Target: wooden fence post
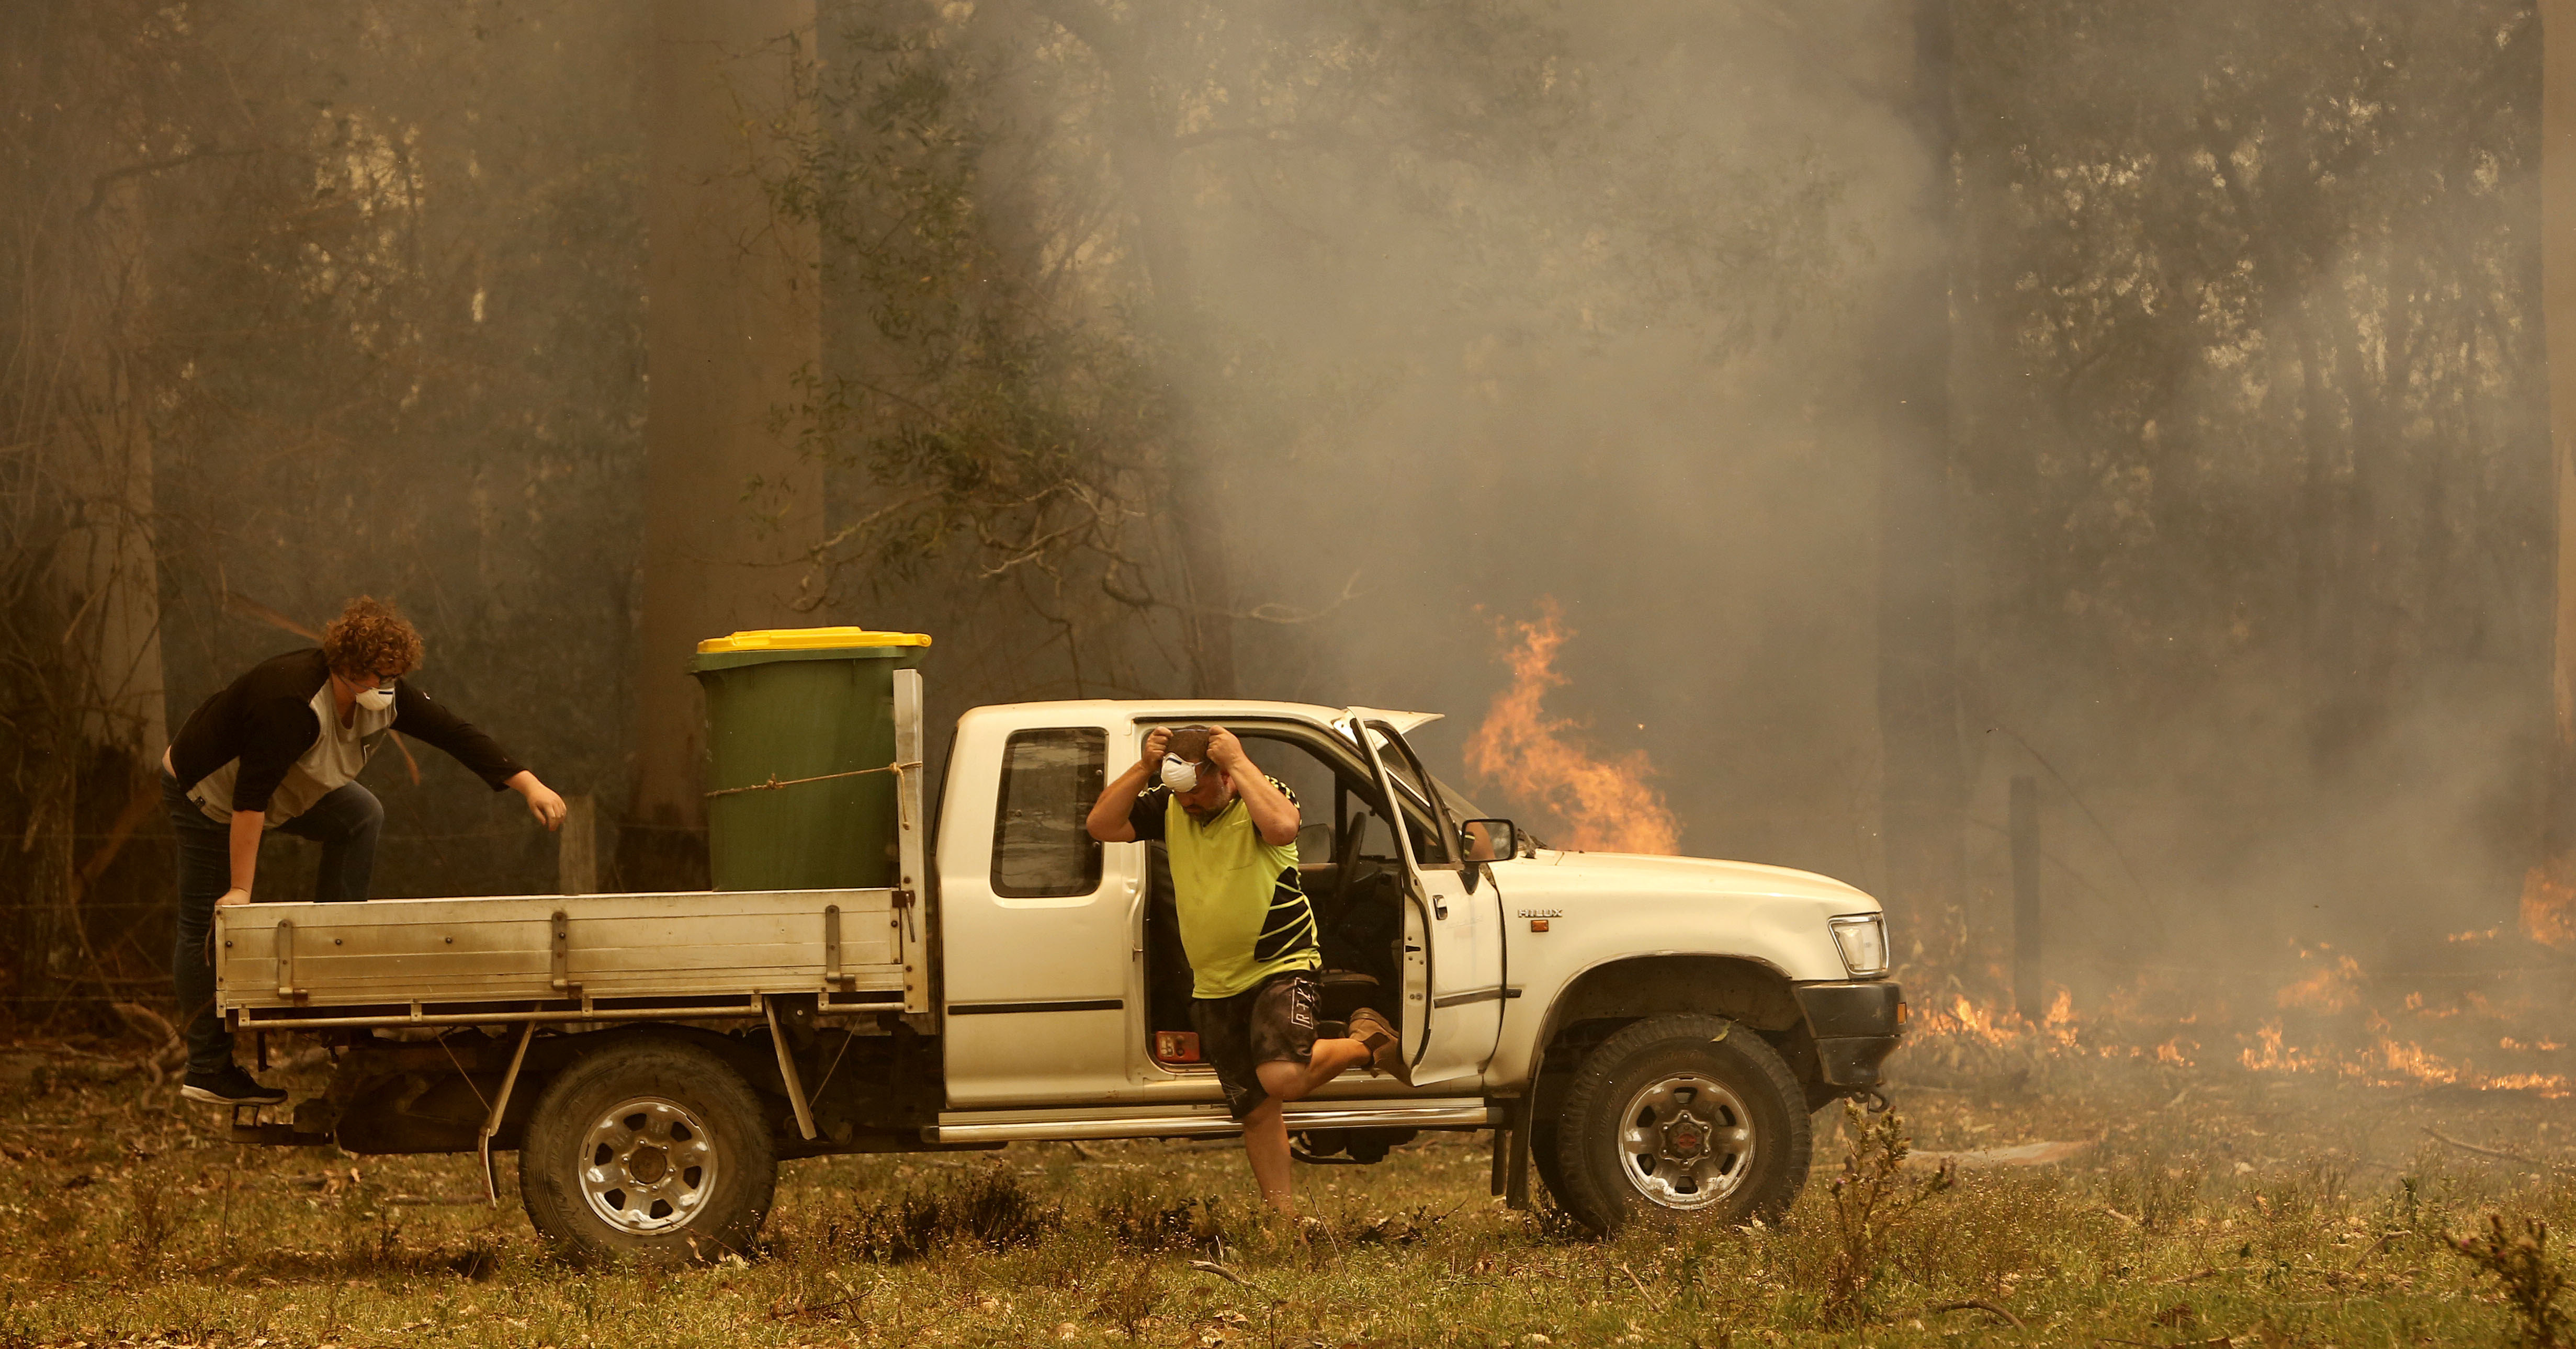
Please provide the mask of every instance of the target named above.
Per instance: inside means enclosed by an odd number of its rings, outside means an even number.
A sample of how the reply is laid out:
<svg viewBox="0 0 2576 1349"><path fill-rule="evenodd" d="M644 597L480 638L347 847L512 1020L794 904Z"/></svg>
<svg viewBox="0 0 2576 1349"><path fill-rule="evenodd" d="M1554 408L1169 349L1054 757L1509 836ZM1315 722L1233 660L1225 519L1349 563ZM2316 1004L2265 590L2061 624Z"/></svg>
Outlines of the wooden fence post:
<svg viewBox="0 0 2576 1349"><path fill-rule="evenodd" d="M2038 792L2035 776L2015 775L2010 782L2010 836L2014 890L2013 957L2012 976L2016 1010L2025 1018L2036 1022L2043 1014L2041 965L2043 945L2040 867L2042 860Z"/></svg>
<svg viewBox="0 0 2576 1349"><path fill-rule="evenodd" d="M558 837L559 893L566 895L586 895L598 892L595 799L587 793L565 797L567 812Z"/></svg>

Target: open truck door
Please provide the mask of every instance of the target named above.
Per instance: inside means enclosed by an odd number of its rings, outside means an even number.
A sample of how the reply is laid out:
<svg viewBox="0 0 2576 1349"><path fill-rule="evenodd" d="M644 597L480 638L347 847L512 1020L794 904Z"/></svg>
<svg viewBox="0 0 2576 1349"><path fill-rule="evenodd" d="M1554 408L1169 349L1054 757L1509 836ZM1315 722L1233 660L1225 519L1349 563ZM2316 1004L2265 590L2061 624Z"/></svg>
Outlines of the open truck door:
<svg viewBox="0 0 2576 1349"><path fill-rule="evenodd" d="M1417 1086L1475 1075L1489 1063L1497 1043L1505 996L1503 934L1498 886L1469 884L1470 863L1463 862L1456 828L1434 783L1386 713L1354 708L1345 725L1373 770L1379 788L1404 826L1392 830L1407 880L1403 935L1403 1049Z"/></svg>

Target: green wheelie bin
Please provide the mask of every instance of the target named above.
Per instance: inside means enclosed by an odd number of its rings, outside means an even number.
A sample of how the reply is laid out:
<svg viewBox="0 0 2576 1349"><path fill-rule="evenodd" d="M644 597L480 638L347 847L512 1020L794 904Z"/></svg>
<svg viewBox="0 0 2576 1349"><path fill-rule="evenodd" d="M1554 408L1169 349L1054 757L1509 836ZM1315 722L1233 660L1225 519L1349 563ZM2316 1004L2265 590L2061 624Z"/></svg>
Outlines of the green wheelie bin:
<svg viewBox="0 0 2576 1349"><path fill-rule="evenodd" d="M707 704L709 764L708 822L711 876L715 890L889 888L897 879L897 786L893 692L894 671L917 666L931 639L925 635L840 627L746 631L701 642L689 668L704 689Z"/></svg>

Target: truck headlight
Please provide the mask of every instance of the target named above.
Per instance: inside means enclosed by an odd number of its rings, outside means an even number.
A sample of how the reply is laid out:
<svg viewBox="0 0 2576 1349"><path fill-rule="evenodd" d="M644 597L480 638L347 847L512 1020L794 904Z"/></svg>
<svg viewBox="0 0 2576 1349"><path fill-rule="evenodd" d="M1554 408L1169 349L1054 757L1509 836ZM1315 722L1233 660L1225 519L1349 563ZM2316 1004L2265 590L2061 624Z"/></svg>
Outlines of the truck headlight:
<svg viewBox="0 0 2576 1349"><path fill-rule="evenodd" d="M1842 960L1851 975L1861 977L1884 975L1888 970L1888 952L1883 913L1832 918L1830 926Z"/></svg>

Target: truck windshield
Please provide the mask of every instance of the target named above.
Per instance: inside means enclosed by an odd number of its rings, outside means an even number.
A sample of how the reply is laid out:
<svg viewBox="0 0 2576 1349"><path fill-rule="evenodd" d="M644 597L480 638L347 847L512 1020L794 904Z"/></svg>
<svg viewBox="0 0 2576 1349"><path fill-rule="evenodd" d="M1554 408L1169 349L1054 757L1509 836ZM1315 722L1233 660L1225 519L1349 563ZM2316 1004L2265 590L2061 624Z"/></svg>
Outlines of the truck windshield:
<svg viewBox="0 0 2576 1349"><path fill-rule="evenodd" d="M1451 811L1460 821L1475 819L1492 818L1482 806L1470 800L1449 782L1434 775L1432 780Z"/></svg>

